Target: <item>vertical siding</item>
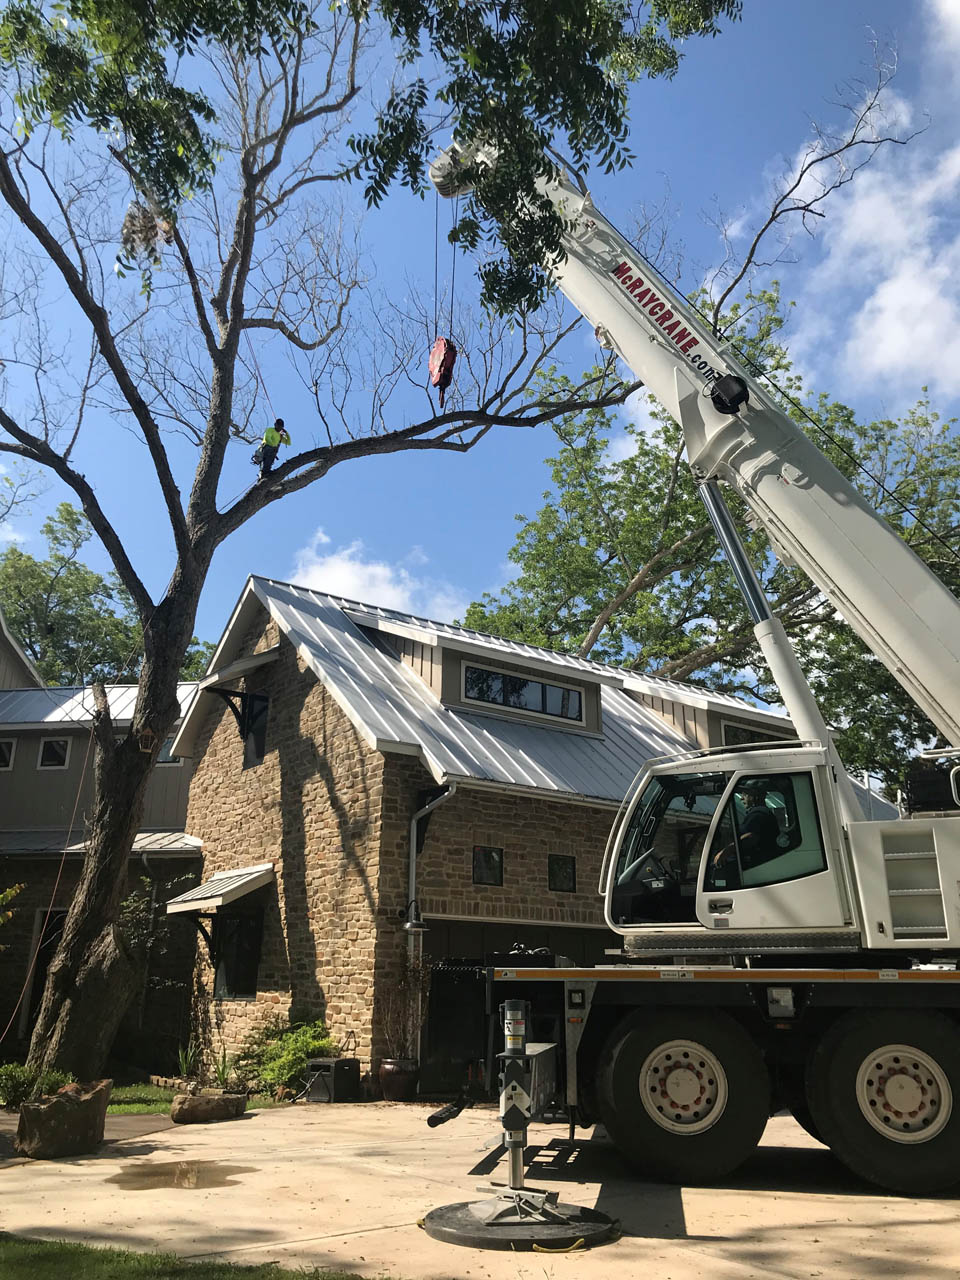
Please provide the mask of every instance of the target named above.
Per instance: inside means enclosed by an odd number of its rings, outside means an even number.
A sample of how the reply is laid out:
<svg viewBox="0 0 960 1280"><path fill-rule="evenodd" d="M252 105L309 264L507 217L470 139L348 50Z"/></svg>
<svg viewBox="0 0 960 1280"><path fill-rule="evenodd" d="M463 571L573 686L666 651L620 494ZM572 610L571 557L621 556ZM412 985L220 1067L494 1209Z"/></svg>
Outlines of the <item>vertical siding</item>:
<svg viewBox="0 0 960 1280"><path fill-rule="evenodd" d="M412 669L434 692L439 697L441 693L441 666L437 648L403 637L391 637L392 642L396 647L402 661Z"/></svg>
<svg viewBox="0 0 960 1280"><path fill-rule="evenodd" d="M705 710L692 707L686 704L646 694L634 695L670 725L686 736L702 748L707 748L712 745L711 738L710 717Z"/></svg>
<svg viewBox="0 0 960 1280"><path fill-rule="evenodd" d="M36 680L23 660L0 630L0 689L12 689L35 688L37 684Z"/></svg>

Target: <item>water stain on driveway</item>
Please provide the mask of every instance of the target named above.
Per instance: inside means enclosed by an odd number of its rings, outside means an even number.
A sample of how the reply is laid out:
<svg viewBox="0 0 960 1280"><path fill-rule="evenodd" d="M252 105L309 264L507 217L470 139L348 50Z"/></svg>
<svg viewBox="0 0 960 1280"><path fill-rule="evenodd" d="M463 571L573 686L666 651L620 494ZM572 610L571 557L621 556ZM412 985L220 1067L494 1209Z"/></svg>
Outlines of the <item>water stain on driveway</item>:
<svg viewBox="0 0 960 1280"><path fill-rule="evenodd" d="M127 1191L159 1190L169 1188L192 1190L203 1190L233 1185L237 1185L236 1179L241 1175L257 1172L257 1168L252 1166L231 1165L212 1160L193 1161L147 1162L131 1165L105 1180Z"/></svg>

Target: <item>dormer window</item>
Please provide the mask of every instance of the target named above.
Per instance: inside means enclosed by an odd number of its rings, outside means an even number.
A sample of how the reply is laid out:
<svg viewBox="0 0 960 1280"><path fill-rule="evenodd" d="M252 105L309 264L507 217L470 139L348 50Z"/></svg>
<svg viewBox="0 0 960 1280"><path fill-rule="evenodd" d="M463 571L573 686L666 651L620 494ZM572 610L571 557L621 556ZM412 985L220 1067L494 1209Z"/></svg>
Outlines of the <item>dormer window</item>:
<svg viewBox="0 0 960 1280"><path fill-rule="evenodd" d="M471 701L534 715L541 715L579 724L584 723L583 691L580 687L542 680L488 667L465 663L463 667L463 697L465 701Z"/></svg>

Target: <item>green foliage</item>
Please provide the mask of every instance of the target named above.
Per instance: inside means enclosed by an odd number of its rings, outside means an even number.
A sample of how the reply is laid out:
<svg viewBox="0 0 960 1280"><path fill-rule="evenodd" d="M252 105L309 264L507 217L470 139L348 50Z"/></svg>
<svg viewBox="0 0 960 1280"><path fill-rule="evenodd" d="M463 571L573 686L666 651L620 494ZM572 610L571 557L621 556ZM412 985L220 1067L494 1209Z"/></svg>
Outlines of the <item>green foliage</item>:
<svg viewBox="0 0 960 1280"><path fill-rule="evenodd" d="M196 1077L200 1058L200 1046L192 1037L186 1046L182 1045L178 1047L178 1065L181 1078L190 1079Z"/></svg>
<svg viewBox="0 0 960 1280"><path fill-rule="evenodd" d="M519 572L501 592L472 603L464 617L467 626L535 644L629 666L650 675L684 679L765 702L779 698L755 645L749 616L708 524L683 456L681 431L657 404L635 420L598 411L563 420L553 428L560 448L549 461L552 483L536 516L518 516L521 527L509 556ZM925 396L901 419L862 423L850 407L825 395L808 397L781 341L784 310L776 284L752 293L723 317L722 326L752 364L775 375L777 383L807 410L809 418L786 399L782 406L954 592L960 592L960 565L946 544L955 542L955 515L960 497L960 439L955 422L941 420ZM881 776L890 791L898 786L917 745L934 741L936 731L890 674L833 611L799 570L782 565L773 555L764 533L749 526L743 504L727 489L725 496L772 606L787 627L848 767ZM562 396L568 383L553 374L547 387Z"/></svg>
<svg viewBox="0 0 960 1280"><path fill-rule="evenodd" d="M262 1087L275 1092L290 1089L299 1091L307 1082L307 1060L314 1057L335 1056L339 1048L331 1038L322 1020L291 1026L278 1019L249 1036L233 1064L234 1073L249 1087Z"/></svg>
<svg viewBox="0 0 960 1280"><path fill-rule="evenodd" d="M427 186L426 168L436 149L437 120L454 121L458 141L480 141L498 150L498 167L469 173L476 187L451 238L470 248L482 237L508 252L480 268L486 302L503 312L538 305L546 289L544 269L560 252L561 218L536 191L536 180L552 170L546 150L557 147L581 166L597 162L609 172L627 165L627 85L643 76L671 78L680 63L682 42L694 36L716 36L722 19L739 20L742 0L648 0L634 7L621 0L471 0L467 6L442 0L348 0L341 6L367 30L378 22L388 35L401 68L416 68L408 82L398 81L376 114L374 128L351 139L355 161L343 175L362 178L368 203L379 204L395 181L423 194ZM152 268L159 262L158 237L172 235L177 208L191 193L209 186L220 150L215 109L204 89L181 84L190 56L217 42L252 59L265 59L312 27L311 6L298 0L156 0L147 7L135 0L57 0L51 17L36 0L13 0L0 13L0 60L14 71L24 134L49 121L68 140L82 124L111 135L138 192L127 214L118 271L140 265L148 293Z"/></svg>
<svg viewBox="0 0 960 1280"><path fill-rule="evenodd" d="M84 684L95 678L132 683L138 679L143 633L130 599L114 573L103 576L80 561L79 553L94 533L84 514L64 501L43 524L40 530L47 542L48 557L41 561L12 545L0 555L0 606L10 628L49 684ZM213 646L193 640L187 653L182 674L184 679L197 678L207 664Z"/></svg>
<svg viewBox="0 0 960 1280"><path fill-rule="evenodd" d="M0 925L8 923L12 917L14 913L13 909L10 909L9 904L22 890L25 886L22 884L16 884L4 890L0 890ZM0 953L6 948L0 945Z"/></svg>
<svg viewBox="0 0 960 1280"><path fill-rule="evenodd" d="M19 1063L7 1063L0 1066L0 1106L16 1110L24 1103L42 1095L52 1094L74 1079L70 1073L57 1070L48 1070L38 1073L35 1069Z"/></svg>
<svg viewBox="0 0 960 1280"><path fill-rule="evenodd" d="M231 1080L235 1077L235 1069L234 1058L228 1054L224 1048L212 1064L212 1074L216 1085L222 1089L226 1089Z"/></svg>

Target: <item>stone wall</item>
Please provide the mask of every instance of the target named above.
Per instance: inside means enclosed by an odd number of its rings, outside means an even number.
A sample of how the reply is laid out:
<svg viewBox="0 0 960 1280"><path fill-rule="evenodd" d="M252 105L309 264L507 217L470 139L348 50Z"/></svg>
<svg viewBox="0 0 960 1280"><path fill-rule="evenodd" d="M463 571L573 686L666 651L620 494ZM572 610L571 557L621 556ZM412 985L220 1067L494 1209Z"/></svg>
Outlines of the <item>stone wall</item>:
<svg viewBox="0 0 960 1280"><path fill-rule="evenodd" d="M439 806L431 816L422 853L418 859L417 896L423 914L492 920L507 919L597 927L603 927L602 903L596 890L601 860L615 812L612 808L507 793L461 784L453 798ZM383 852L381 866L383 906L402 909L405 904L409 817L417 807L418 794L437 785L417 760L389 755L385 768ZM503 848L503 887L473 884L473 846ZM551 891L548 886L548 854L563 854L576 858L576 892ZM397 913L389 908L385 913L388 919Z"/></svg>
<svg viewBox="0 0 960 1280"><path fill-rule="evenodd" d="M277 889L264 891L265 919L256 998L245 1000L214 1000L211 966L204 947L197 975L208 1054L234 1053L250 1033L278 1016L301 1021L324 1017L335 1039L354 1031L358 1055L368 1065L371 1059L383 757L369 747L285 638L277 659L246 676L246 690L269 695L265 758L260 765L243 770L243 747L234 718L221 699L209 693L207 719L197 741L186 828L204 841L204 878L219 870L275 861ZM277 645L280 633L264 612L237 656Z"/></svg>

